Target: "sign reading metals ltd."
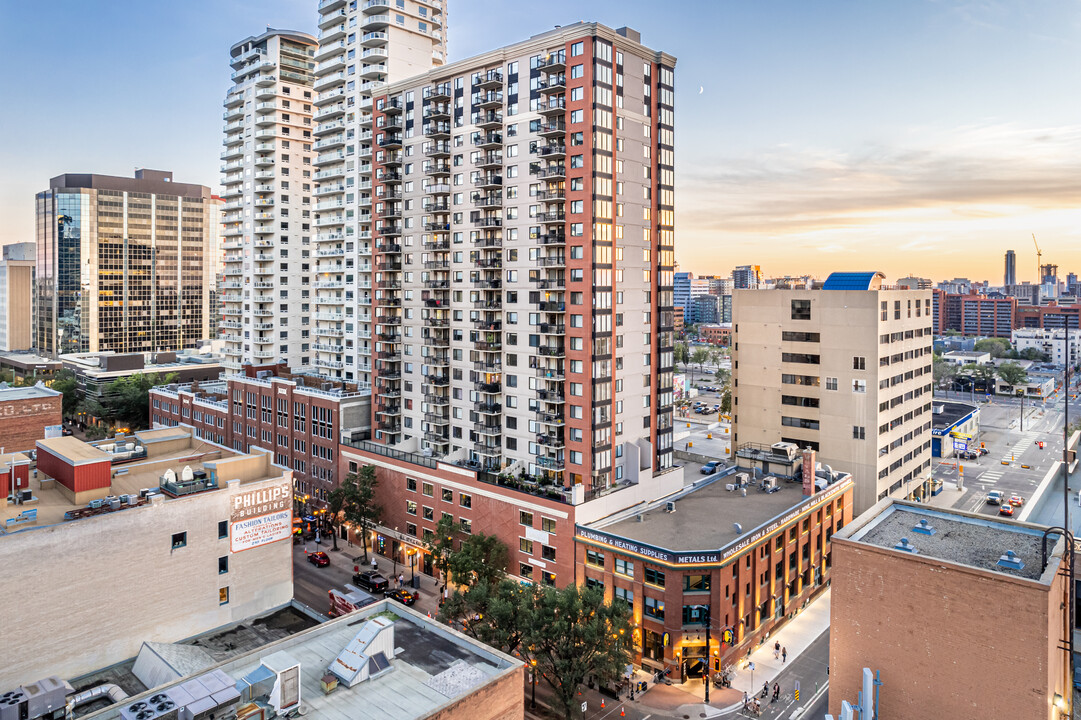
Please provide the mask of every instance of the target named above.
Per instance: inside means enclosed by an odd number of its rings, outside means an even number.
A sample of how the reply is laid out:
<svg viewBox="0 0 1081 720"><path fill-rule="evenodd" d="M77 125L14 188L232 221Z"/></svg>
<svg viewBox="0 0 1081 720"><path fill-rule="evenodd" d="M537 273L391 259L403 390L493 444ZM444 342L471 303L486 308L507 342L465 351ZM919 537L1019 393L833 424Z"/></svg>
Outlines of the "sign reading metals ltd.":
<svg viewBox="0 0 1081 720"><path fill-rule="evenodd" d="M292 488L289 482L285 482L278 485L238 493L232 497L232 503L230 521L230 548L233 553L289 538L292 531Z"/></svg>

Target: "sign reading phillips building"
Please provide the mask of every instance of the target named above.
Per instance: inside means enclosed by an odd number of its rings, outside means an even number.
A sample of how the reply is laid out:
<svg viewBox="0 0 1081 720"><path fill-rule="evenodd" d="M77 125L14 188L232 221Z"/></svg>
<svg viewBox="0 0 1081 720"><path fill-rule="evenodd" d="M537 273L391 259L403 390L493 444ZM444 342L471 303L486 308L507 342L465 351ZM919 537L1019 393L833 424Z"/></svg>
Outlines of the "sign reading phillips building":
<svg viewBox="0 0 1081 720"><path fill-rule="evenodd" d="M230 519L230 548L233 553L290 538L292 530L292 488L290 483L284 482L278 485L238 493L232 497L232 503Z"/></svg>

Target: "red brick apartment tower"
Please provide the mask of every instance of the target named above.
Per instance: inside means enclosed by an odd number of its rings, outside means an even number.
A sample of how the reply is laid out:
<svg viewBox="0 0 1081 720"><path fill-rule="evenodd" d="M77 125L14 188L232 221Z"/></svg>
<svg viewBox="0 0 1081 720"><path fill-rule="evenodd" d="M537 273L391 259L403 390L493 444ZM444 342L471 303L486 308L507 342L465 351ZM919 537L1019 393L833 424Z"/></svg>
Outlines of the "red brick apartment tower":
<svg viewBox="0 0 1081 720"><path fill-rule="evenodd" d="M675 58L643 47L635 31L579 22L391 85L374 100L373 196L375 253L373 312L377 345L373 374L373 439L484 473L511 473L586 499L598 492L672 466L673 87Z"/></svg>

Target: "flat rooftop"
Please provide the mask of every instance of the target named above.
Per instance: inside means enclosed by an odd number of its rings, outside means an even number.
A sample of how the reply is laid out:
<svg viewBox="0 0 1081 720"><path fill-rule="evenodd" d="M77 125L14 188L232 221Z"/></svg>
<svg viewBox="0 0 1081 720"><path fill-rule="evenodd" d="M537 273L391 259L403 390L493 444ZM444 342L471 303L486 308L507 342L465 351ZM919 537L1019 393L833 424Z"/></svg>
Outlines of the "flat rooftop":
<svg viewBox="0 0 1081 720"><path fill-rule="evenodd" d="M89 444L73 436L65 436L56 438L48 438L37 441L37 445L47 450L54 455L75 464L107 460L111 459L108 454Z"/></svg>
<svg viewBox="0 0 1081 720"><path fill-rule="evenodd" d="M1041 564L1041 528L998 518L894 502L864 524L853 529L849 540L892 550L904 537L917 551L917 555L1031 580L1040 580L1044 573ZM998 560L1010 550L1024 564L1021 569L999 566ZM931 536L914 530L923 519L936 531ZM1059 539L1053 535L1048 544L1049 555ZM894 550L899 553L908 554L905 550Z"/></svg>
<svg viewBox="0 0 1081 720"><path fill-rule="evenodd" d="M59 396L62 393L50 389L46 387L34 385L25 387L8 387L0 388L0 403L12 401Z"/></svg>
<svg viewBox="0 0 1081 720"><path fill-rule="evenodd" d="M147 457L130 462L113 464L114 475L109 494L116 495L131 494L138 495L140 490L146 488L158 488L160 477L171 468L179 479L185 466L190 466L194 470L206 469L204 463L238 457L243 455L193 436L188 430L181 428L164 428L159 430L143 431L123 437L123 442L136 442L145 446L148 452ZM17 517L24 510L37 509L37 524L22 526L18 530L30 530L47 525L65 522L64 513L86 506L74 504L52 481L42 488L43 473L32 471L30 479L30 489L36 501L30 504L16 505L0 505L0 527L9 519ZM59 454L70 460L111 458L110 455L72 436L38 441L48 447L60 444ZM209 490L205 492L218 492L235 473L219 478L219 490ZM99 445L113 443L113 439L98 442ZM137 507L114 512L137 511Z"/></svg>
<svg viewBox="0 0 1081 720"><path fill-rule="evenodd" d="M939 431L944 430L954 425L959 421L977 409L977 407L971 403L948 401L933 401L931 406L935 409L942 407L942 412L932 412L933 429Z"/></svg>
<svg viewBox="0 0 1081 720"><path fill-rule="evenodd" d="M428 716L446 704L467 696L504 675L518 670L523 665L520 661L471 639L392 601L383 600L362 610L335 619L218 664L218 668L237 681L260 667L260 659L283 651L300 663L300 694L307 711L304 717L331 720L411 720ZM370 619L377 615L393 620L395 655L390 661L391 670L348 688L343 684L327 696L323 693L320 682L327 669ZM96 720L120 720L120 709L141 698L136 696L87 716ZM188 680L191 676L144 693L165 691Z"/></svg>
<svg viewBox="0 0 1081 720"><path fill-rule="evenodd" d="M675 512L667 512L666 505L669 499L664 499L638 516L634 515L611 524L593 523L588 528L655 547L680 552L720 549L748 535L758 528L787 513L803 503L812 501L824 493L811 497L803 496L802 484L780 480L779 491L772 493L763 492L756 484L748 485L745 498L739 490L727 491L726 484L736 481L734 475L729 475L675 497ZM735 530L735 523L742 525L742 534ZM834 489L834 484L823 493Z"/></svg>

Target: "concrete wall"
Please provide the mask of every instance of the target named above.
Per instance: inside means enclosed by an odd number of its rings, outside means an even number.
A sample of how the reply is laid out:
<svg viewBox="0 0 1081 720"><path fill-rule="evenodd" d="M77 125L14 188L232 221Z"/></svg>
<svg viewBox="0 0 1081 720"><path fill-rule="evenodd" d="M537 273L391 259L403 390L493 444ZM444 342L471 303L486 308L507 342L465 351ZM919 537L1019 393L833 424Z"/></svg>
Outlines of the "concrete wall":
<svg viewBox="0 0 1081 720"><path fill-rule="evenodd" d="M289 602L292 597L292 547L289 539L231 554L229 536L219 539L218 522L230 520L231 497L237 492L264 488L290 481L287 474L278 478L171 500L159 499L148 506L0 537L0 559L5 569L4 587L18 592L19 601L4 603L5 622L0 623L0 687L9 688L54 674L68 679L135 656L143 641L173 642L238 621ZM173 550L172 534L186 531L187 545ZM219 588L229 587L229 604L219 604ZM228 573L218 573L218 558L229 557Z"/></svg>
<svg viewBox="0 0 1081 720"><path fill-rule="evenodd" d="M1062 634L1063 579L1057 575L1050 588L1036 582L835 538L833 545L829 711L838 716L842 698L855 703L863 667L882 670L883 680L879 698L879 716L891 718L939 717L954 720L1002 720L1053 718L1051 702L1054 692L1063 692L1063 652L1056 649Z"/></svg>

